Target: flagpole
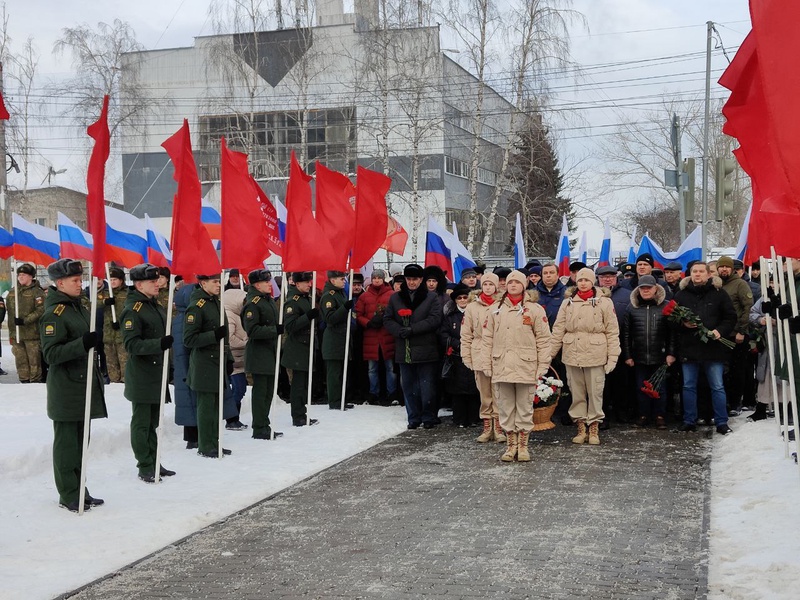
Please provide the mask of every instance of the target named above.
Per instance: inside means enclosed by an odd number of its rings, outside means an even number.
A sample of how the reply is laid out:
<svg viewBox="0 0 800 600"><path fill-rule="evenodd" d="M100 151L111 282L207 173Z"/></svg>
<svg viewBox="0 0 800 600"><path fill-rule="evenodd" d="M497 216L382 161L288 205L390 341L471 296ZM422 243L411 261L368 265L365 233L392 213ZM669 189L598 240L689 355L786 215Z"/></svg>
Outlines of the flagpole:
<svg viewBox="0 0 800 600"><path fill-rule="evenodd" d="M110 280L111 279L110 272L110 264L106 261L105 266L108 284L109 297L113 300L114 296L113 291L113 287ZM116 315L115 304L111 304L112 323L117 323L117 319Z"/></svg>
<svg viewBox="0 0 800 600"><path fill-rule="evenodd" d="M267 420L271 422L269 418L273 404L280 399L277 392L278 388L280 369L280 359L283 335L278 335L277 339L275 365L273 388L273 400L270 404L270 408L267 414ZM278 317L278 324L282 326L284 319L284 309L287 281L286 283L287 275L281 263L282 280L281 278L281 290L280 307ZM275 432L274 427L271 423L270 432L271 441L275 439Z"/></svg>
<svg viewBox="0 0 800 600"><path fill-rule="evenodd" d="M767 347L770 373L767 374L770 378L774 418L780 433L780 424L777 407L778 403L777 378L775 374L775 366L776 368L772 320L772 315L765 314L767 337ZM767 260L762 256L760 260L761 269L760 274L762 298L770 298L768 284L768 280L767 271L768 267Z"/></svg>
<svg viewBox="0 0 800 600"><path fill-rule="evenodd" d="M156 429L156 446L154 483L158 484L160 481L160 473L161 443L163 431L163 422L165 402L168 391L169 348L163 351L163 359L160 398L159 417ZM175 283L175 275L171 273L170 278L168 300L166 323L166 336L171 335L172 325L172 314Z"/></svg>
<svg viewBox="0 0 800 600"><path fill-rule="evenodd" d="M16 321L19 317L19 289L18 291L19 283L17 277L18 262L15 257L12 261L12 277L11 279L14 284L15 316L15 337L16 343L19 343L19 325L16 324Z"/></svg>
<svg viewBox="0 0 800 600"><path fill-rule="evenodd" d="M309 365L309 370L307 396L307 407L306 425L310 425L310 420L309 413L311 405L312 394L314 355L315 327L316 326L315 319L311 319L310 324L311 329L310 332ZM315 307L316 301L316 270L313 270L311 297L312 311Z"/></svg>
<svg viewBox="0 0 800 600"><path fill-rule="evenodd" d="M346 403L346 390L348 367L348 357L349 353L352 318L351 312L348 308L347 315L345 349L344 356L344 362L341 397L341 410L344 411ZM352 301L353 293L353 283L354 271L351 267L349 271L349 286L348 301Z"/></svg>
<svg viewBox="0 0 800 600"><path fill-rule="evenodd" d="M79 486L79 502L78 511L80 516L84 513L86 469L91 418L91 398L94 375L95 346L94 343L88 352L87 372L85 396L84 421L81 460L81 470ZM93 275L91 262L89 265L90 305L90 319L89 330L96 335L97 281L97 277Z"/></svg>
<svg viewBox="0 0 800 600"><path fill-rule="evenodd" d="M223 435L224 427L222 426L223 416L224 393L225 357L224 347L225 341L225 334L219 340L220 361L219 364L219 384L218 391L219 395L218 428L218 458L220 461L223 457ZM222 269L220 276L219 307L220 317L219 327L224 327L225 314L223 302L223 288L222 284L225 274L225 269Z"/></svg>
<svg viewBox="0 0 800 600"><path fill-rule="evenodd" d="M793 259L787 256L787 269L786 273L788 280L787 282L792 310L792 315L795 319L798 315L798 307L793 268ZM796 388L793 388L791 398L792 413L794 421L795 432L796 455L800 460L800 434L798 434L798 427L800 427L800 423L798 423L798 409L797 400L795 392ZM800 334L795 334L795 342L800 349ZM790 383L795 385L793 368L790 372ZM785 320L785 330L788 335L789 329L789 321ZM788 425L788 418L786 420ZM790 347L790 344L786 347Z"/></svg>
<svg viewBox="0 0 800 600"><path fill-rule="evenodd" d="M785 458L789 458L788 433L788 393L793 391L792 380L786 381L782 379L782 406L783 422L781 426L781 433L783 437L785 454ZM783 326L783 321L778 310L776 312L779 340L779 344L782 352L781 365L785 359L788 373L791 374L793 380L793 367L791 353L791 349L788 343L788 333ZM773 255L776 259L775 263L779 282L779 294L781 305L785 304L785 295L783 271L782 258L779 256L775 256L773 247Z"/></svg>

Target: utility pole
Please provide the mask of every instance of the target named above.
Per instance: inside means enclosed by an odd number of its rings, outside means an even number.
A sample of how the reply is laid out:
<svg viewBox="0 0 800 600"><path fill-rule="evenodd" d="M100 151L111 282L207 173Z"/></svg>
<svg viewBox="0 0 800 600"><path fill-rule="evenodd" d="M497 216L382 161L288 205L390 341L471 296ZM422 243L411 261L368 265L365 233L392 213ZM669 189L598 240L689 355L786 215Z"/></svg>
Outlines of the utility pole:
<svg viewBox="0 0 800 600"><path fill-rule="evenodd" d="M680 238L681 244L685 239L685 224L686 220L684 194L683 187L683 164L681 146L681 131L679 118L677 114L673 114L671 132L671 138L673 154L675 162L676 181L675 185L678 197Z"/></svg>
<svg viewBox="0 0 800 600"><path fill-rule="evenodd" d="M0 154L2 157L0 172L0 223L10 231L10 224L7 213L7 199L6 195L7 189L7 169L6 165L7 157L7 153L5 131L6 120L0 119ZM0 95L3 95L3 64L0 60Z"/></svg>
<svg viewBox="0 0 800 600"><path fill-rule="evenodd" d="M709 134L710 112L711 58L713 22L708 20L707 25L706 79L705 92L705 109L704 132L703 155L702 186L702 220L701 224L702 254L702 259L706 260L707 255L708 199L709 188L708 183L708 179L709 169L708 165L709 157Z"/></svg>

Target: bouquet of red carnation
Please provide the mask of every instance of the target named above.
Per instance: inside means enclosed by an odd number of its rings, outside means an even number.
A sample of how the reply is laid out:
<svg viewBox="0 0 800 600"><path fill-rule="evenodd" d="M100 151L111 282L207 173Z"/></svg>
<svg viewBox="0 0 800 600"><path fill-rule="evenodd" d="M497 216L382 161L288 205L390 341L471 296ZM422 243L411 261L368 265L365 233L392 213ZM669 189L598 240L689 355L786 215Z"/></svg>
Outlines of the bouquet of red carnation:
<svg viewBox="0 0 800 600"><path fill-rule="evenodd" d="M401 317L404 327L410 327L410 319L412 315L412 309L399 309L397 314ZM411 356L410 343L406 337L405 342L405 362L410 364L411 360Z"/></svg>
<svg viewBox="0 0 800 600"><path fill-rule="evenodd" d="M678 324L686 322L696 325L695 333L705 344L710 340L714 340L719 342L731 349L735 347L735 343L723 337L716 338L712 335L710 330L702 324L701 318L688 308L681 306L674 300L671 300L664 308L662 313L670 322Z"/></svg>
<svg viewBox="0 0 800 600"><path fill-rule="evenodd" d="M643 386L639 389L647 396L651 398L658 399L660 396L660 390L666 377L666 374L668 367L667 363L663 364L652 374L648 380L645 380Z"/></svg>

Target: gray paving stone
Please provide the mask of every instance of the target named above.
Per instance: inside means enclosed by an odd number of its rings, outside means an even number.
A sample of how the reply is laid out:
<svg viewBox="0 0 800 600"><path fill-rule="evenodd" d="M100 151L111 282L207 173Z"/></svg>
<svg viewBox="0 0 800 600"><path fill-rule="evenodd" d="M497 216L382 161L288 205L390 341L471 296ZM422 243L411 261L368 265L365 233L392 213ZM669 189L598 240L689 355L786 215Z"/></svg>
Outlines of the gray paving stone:
<svg viewBox="0 0 800 600"><path fill-rule="evenodd" d="M707 503L710 444L704 437L619 428L606 433L599 448L569 444L572 430L561 428L534 435L531 464L501 464L502 445L474 443L476 431L443 427L436 430L404 433L132 566L65 597L87 599L207 598L216 600L258 598L379 599L536 598L553 599L706 598L707 579Z"/></svg>

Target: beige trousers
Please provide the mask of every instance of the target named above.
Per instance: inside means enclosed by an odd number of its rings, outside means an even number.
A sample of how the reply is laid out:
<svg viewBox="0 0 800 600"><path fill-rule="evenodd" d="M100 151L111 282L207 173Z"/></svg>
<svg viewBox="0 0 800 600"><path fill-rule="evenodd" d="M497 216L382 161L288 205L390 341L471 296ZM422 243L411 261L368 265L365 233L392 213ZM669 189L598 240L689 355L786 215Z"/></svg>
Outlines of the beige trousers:
<svg viewBox="0 0 800 600"><path fill-rule="evenodd" d="M568 413L573 421L581 420L589 424L602 421L605 417L602 406L603 400L603 392L605 380L605 373L604 366L580 367L565 365L569 387L572 394L572 403Z"/></svg>
<svg viewBox="0 0 800 600"><path fill-rule="evenodd" d="M480 395L480 418L485 419L498 418L497 404L496 404L493 386L490 378L480 371L474 371L476 385Z"/></svg>
<svg viewBox="0 0 800 600"><path fill-rule="evenodd" d="M531 384L511 383L494 383L493 385L500 424L503 430L508 432L531 431L533 427L533 399L535 391L535 386Z"/></svg>

